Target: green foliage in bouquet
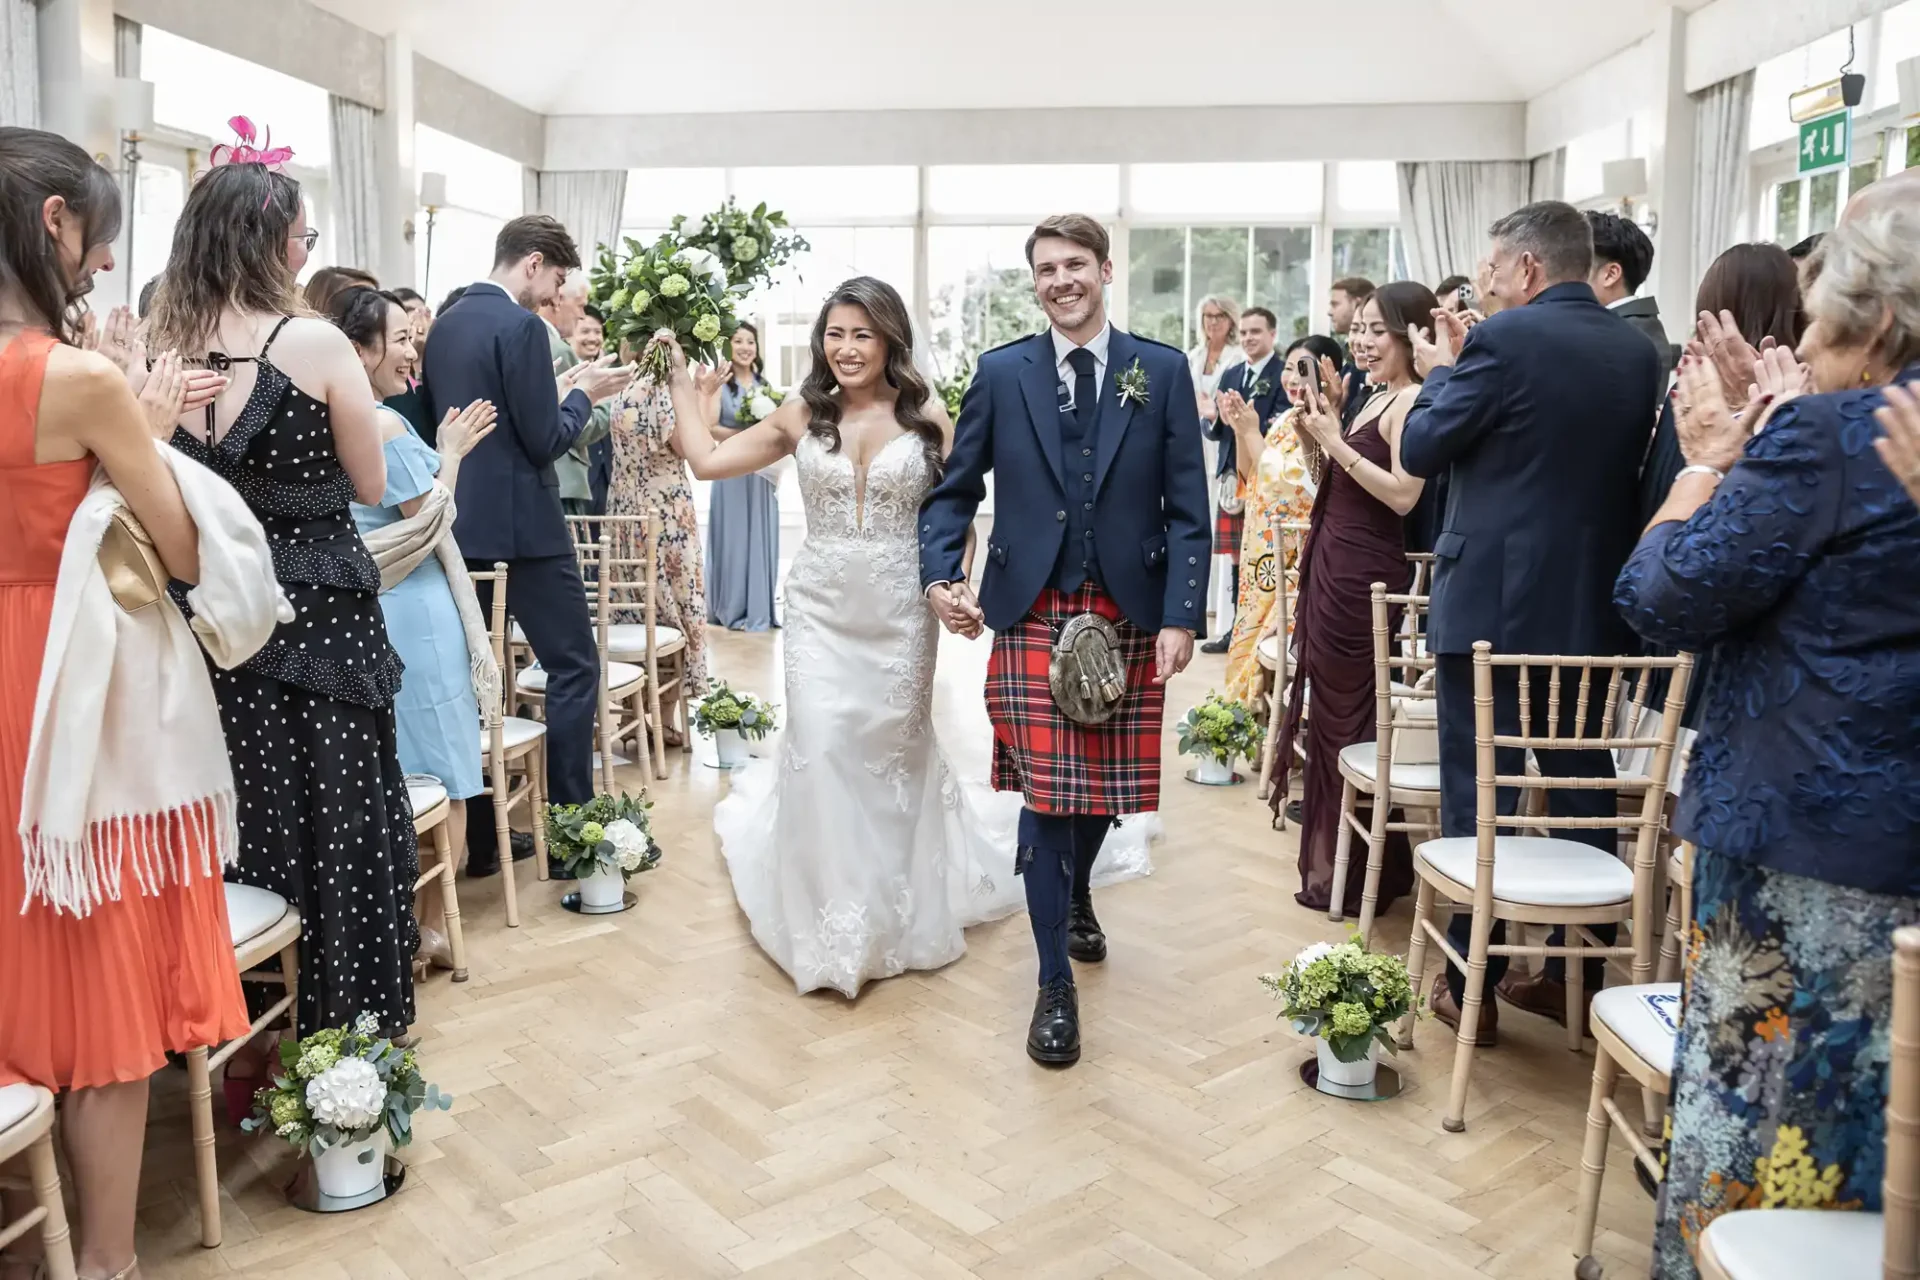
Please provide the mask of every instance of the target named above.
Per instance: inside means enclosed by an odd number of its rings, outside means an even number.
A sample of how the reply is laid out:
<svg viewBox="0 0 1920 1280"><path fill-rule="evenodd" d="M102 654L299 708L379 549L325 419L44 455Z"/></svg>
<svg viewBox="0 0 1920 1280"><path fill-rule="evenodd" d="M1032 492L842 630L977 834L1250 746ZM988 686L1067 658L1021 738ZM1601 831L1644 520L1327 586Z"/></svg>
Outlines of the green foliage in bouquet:
<svg viewBox="0 0 1920 1280"><path fill-rule="evenodd" d="M648 812L652 803L644 797L636 799L623 793L617 797L605 793L582 805L549 805L547 819L547 840L549 853L577 878L599 871L619 871L624 879L656 867L663 853L652 837Z"/></svg>
<svg viewBox="0 0 1920 1280"><path fill-rule="evenodd" d="M936 378L934 385L935 391L943 403L950 421L957 421L964 395L972 379L974 371L974 358L964 353L951 377Z"/></svg>
<svg viewBox="0 0 1920 1280"><path fill-rule="evenodd" d="M711 252L725 268L728 282L743 293L756 284L770 281L776 268L810 247L804 238L789 231L786 217L781 211L769 211L764 201L750 211L742 210L731 196L721 208L705 215L696 223L686 215L676 215L671 224L671 235L687 246Z"/></svg>
<svg viewBox="0 0 1920 1280"><path fill-rule="evenodd" d="M590 301L603 315L609 344L628 341L641 352L641 371L664 383L668 369L667 349L649 342L656 330L671 330L691 361L717 362L726 339L738 328L733 305L745 288L730 285L725 267L711 251L685 245L669 233L648 248L627 237L623 256L602 245L591 275Z"/></svg>
<svg viewBox="0 0 1920 1280"><path fill-rule="evenodd" d="M778 726L773 707L753 695L732 690L725 682L715 682L712 688L695 709L695 729L703 735L711 737L719 731L728 729L737 730L744 739L758 742Z"/></svg>
<svg viewBox="0 0 1920 1280"><path fill-rule="evenodd" d="M1339 945L1322 942L1305 947L1283 973L1261 975L1259 980L1282 1005L1281 1013L1300 1034L1324 1038L1340 1062L1357 1062L1367 1054L1369 1043L1376 1041L1390 1052L1397 1052L1389 1028L1415 1008L1415 998L1404 961L1398 956L1366 951L1356 933Z"/></svg>
<svg viewBox="0 0 1920 1280"><path fill-rule="evenodd" d="M770 416L786 399L787 393L764 384L755 388L751 394L737 405L735 411L735 422L738 427L744 429Z"/></svg>
<svg viewBox="0 0 1920 1280"><path fill-rule="evenodd" d="M401 1050L379 1034L378 1021L370 1014L362 1014L351 1027L322 1029L304 1039L283 1041L279 1047L280 1068L254 1096L254 1114L240 1124L248 1132L269 1130L295 1148L315 1156L328 1149L372 1138L384 1127L395 1150L410 1144L412 1115L420 1109L451 1109L452 1097L422 1079L414 1049ZM362 1160L375 1159L376 1152L370 1149Z"/></svg>
<svg viewBox="0 0 1920 1280"><path fill-rule="evenodd" d="M1180 723L1178 748L1181 754L1210 757L1222 764L1230 764L1235 758L1256 759L1266 729L1243 703L1210 691L1203 701L1188 711Z"/></svg>

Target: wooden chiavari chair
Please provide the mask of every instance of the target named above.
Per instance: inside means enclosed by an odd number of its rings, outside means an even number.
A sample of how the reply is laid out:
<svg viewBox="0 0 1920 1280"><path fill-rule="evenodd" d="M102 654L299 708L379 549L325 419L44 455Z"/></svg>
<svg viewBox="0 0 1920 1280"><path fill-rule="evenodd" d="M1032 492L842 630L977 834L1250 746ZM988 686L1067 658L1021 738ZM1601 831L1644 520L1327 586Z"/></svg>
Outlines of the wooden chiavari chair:
<svg viewBox="0 0 1920 1280"><path fill-rule="evenodd" d="M1697 1259L1703 1280L1802 1280L1809 1276L1858 1277L1880 1276L1882 1280L1916 1280L1920 1275L1920 927L1907 927L1894 933L1893 988L1882 1213L1873 1214L1822 1209L1758 1209L1729 1212L1713 1220L1699 1238Z"/></svg>
<svg viewBox="0 0 1920 1280"><path fill-rule="evenodd" d="M658 623L660 515L652 510L644 516L613 516L596 518L603 531L611 531L614 550L607 563L610 616L638 613L640 622L613 622L608 631L607 651L610 661L644 665L646 684L646 719L651 723L654 775L662 780L667 776L665 728L671 722L680 734L684 753L693 750L687 671L688 641L680 630ZM637 549L637 554L624 556L619 553L623 546Z"/></svg>
<svg viewBox="0 0 1920 1280"><path fill-rule="evenodd" d="M422 870L413 887L416 897L431 881L439 880L454 982L466 982L469 976L463 930L455 882L460 853L452 848L446 823L451 810L447 789L436 780L422 776L408 778L409 801L413 813Z"/></svg>
<svg viewBox="0 0 1920 1280"><path fill-rule="evenodd" d="M1299 590L1299 561L1308 528L1307 522L1279 519L1273 520L1274 546L1271 588L1274 592L1274 617L1277 625L1272 633L1258 640L1255 651L1256 661L1267 674L1266 685L1268 726L1258 765L1258 796L1264 799L1270 795L1277 766L1277 745L1294 667L1291 652L1293 608ZM1253 571L1260 572L1257 561Z"/></svg>
<svg viewBox="0 0 1920 1280"><path fill-rule="evenodd" d="M1415 984L1422 983L1429 940L1464 973L1465 980L1450 1097L1442 1127L1461 1133L1480 1008L1492 994L1484 989L1488 955L1566 958L1569 1048L1582 1048L1583 958L1627 957L1635 983L1648 982L1653 970L1653 900L1663 803L1692 657L1558 657L1493 654L1485 641L1474 646L1477 811L1475 837L1434 839L1418 845L1413 856L1418 888L1408 967ZM1521 791L1605 790L1642 799L1636 813L1547 819L1556 829L1610 829L1636 832L1632 866L1624 865L1614 851L1560 838L1501 834L1542 820L1523 815L1501 816L1496 805L1500 787ZM1599 778L1498 773L1495 754L1499 747L1542 752L1652 749L1648 776ZM1613 736L1623 697L1638 711L1645 706L1649 671L1672 672L1659 731L1649 738ZM1519 734L1497 734L1494 716L1494 672L1499 667L1518 669ZM1438 898L1472 908L1469 954L1462 957L1433 919ZM1565 926L1565 943L1553 947L1516 940L1519 927L1531 924ZM1547 681L1547 712L1536 733L1531 712L1531 684L1543 670ZM1589 927L1602 923L1628 924L1631 938L1624 944L1601 944ZM1495 921L1507 921L1510 941L1492 945L1490 935ZM1411 1048L1412 1016L1402 1023L1399 1044ZM1604 707L1595 715L1591 705L1604 693Z"/></svg>
<svg viewBox="0 0 1920 1280"><path fill-rule="evenodd" d="M487 771L508 927L518 927L517 880L511 847L510 815L513 808L525 804L534 845L537 879L548 879L545 815L546 726L539 721L506 714L508 698L503 697L499 711L479 731L483 762ZM494 656L504 674L507 669L507 565L497 561L492 571L471 573L474 583L492 583L490 635ZM514 786L510 777L517 772L521 780Z"/></svg>
<svg viewBox="0 0 1920 1280"><path fill-rule="evenodd" d="M1357 833L1368 853L1358 928L1363 944L1370 944L1383 857L1389 834L1437 835L1440 800L1440 770L1432 682L1423 678L1435 665L1418 643L1418 616L1428 605L1427 596L1388 594L1383 583L1372 583L1372 619L1377 713L1375 742L1349 745L1338 755L1343 788L1328 919L1343 920L1343 900L1353 840ZM1433 819L1390 821L1392 810L1431 812ZM1397 636L1390 634L1392 610L1403 609L1407 623ZM1360 796L1371 798L1369 821L1362 823L1357 808ZM1379 779L1389 779L1384 791Z"/></svg>
<svg viewBox="0 0 1920 1280"><path fill-rule="evenodd" d="M0 1251L38 1227L40 1231L43 1251L42 1265L49 1280L76 1280L76 1270L52 1138L55 1115L54 1095L40 1086L18 1083L0 1087L0 1166L24 1154L27 1177L19 1180L0 1178L0 1186L31 1193L36 1206L11 1223L0 1221Z"/></svg>

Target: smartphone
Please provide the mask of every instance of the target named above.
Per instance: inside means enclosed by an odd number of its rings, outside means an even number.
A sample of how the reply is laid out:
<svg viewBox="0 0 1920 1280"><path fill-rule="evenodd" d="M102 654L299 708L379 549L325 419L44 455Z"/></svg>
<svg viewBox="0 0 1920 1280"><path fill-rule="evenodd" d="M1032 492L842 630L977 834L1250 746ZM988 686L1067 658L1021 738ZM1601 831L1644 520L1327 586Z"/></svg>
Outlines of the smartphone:
<svg viewBox="0 0 1920 1280"><path fill-rule="evenodd" d="M1471 310L1477 298L1477 292L1473 283L1463 283L1458 288L1456 294L1459 301L1459 310Z"/></svg>
<svg viewBox="0 0 1920 1280"><path fill-rule="evenodd" d="M1324 392L1324 388L1321 384L1320 372L1313 361L1308 356L1301 356L1296 360L1295 371L1296 375L1303 385L1311 385L1320 391Z"/></svg>

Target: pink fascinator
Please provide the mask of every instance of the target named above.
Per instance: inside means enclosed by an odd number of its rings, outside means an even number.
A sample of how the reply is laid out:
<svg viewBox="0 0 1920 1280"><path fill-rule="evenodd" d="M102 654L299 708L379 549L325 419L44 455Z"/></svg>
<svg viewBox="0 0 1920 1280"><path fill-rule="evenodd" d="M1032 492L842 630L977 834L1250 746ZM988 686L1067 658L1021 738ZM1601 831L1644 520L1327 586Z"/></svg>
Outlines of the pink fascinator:
<svg viewBox="0 0 1920 1280"><path fill-rule="evenodd" d="M229 120L229 127L233 129L238 140L234 145L220 144L211 149L209 159L211 166L253 163L261 164L270 170L279 171L293 158L294 152L290 147L271 147L270 128L259 135L260 147L255 147L256 129L250 118L239 114Z"/></svg>

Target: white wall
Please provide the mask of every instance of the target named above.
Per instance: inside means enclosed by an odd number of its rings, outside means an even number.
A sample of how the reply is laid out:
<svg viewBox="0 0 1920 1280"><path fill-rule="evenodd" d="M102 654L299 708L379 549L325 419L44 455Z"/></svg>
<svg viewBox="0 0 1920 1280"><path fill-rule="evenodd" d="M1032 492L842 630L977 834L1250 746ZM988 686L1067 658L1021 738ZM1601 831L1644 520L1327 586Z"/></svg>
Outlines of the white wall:
<svg viewBox="0 0 1920 1280"><path fill-rule="evenodd" d="M1580 137L1624 119L1652 105L1659 85L1655 36L1651 32L1643 39L1529 101L1525 108L1525 144L1528 155L1540 155L1557 149Z"/></svg>
<svg viewBox="0 0 1920 1280"><path fill-rule="evenodd" d="M1849 25L1863 22L1877 12L1894 6L1893 0L1715 0L1690 16L1686 41L1685 88L1691 94ZM1855 69L1869 74L1873 69L1864 57Z"/></svg>

